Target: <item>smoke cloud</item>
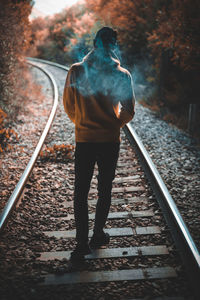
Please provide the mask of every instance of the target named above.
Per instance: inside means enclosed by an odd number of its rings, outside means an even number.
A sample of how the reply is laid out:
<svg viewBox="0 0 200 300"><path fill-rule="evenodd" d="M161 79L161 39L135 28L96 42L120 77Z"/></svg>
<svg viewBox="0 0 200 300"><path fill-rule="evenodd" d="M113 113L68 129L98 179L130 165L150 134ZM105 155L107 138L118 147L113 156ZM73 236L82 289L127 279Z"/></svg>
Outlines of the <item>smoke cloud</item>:
<svg viewBox="0 0 200 300"><path fill-rule="evenodd" d="M106 51L103 49L95 48L86 55L83 60L81 66L78 78L76 78L75 87L78 91L81 94L85 97L90 96L94 96L99 99L101 99L101 96L108 97L111 102L116 103L130 99L132 99L133 95L133 91L131 87L133 85L131 77L127 72L120 72L119 70L120 62L116 53L116 52L120 53L118 49L111 51Z"/></svg>

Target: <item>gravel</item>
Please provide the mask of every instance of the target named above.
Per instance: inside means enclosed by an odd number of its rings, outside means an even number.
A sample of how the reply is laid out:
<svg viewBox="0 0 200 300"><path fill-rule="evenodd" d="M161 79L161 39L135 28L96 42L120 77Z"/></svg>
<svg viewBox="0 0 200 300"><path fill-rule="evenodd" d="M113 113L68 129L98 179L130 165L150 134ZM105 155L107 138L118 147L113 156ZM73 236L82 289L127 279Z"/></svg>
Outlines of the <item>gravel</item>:
<svg viewBox="0 0 200 300"><path fill-rule="evenodd" d="M8 142L12 148L11 150L1 153L0 156L0 211L1 212L13 191L35 149L45 125L52 106L52 91L49 79L45 76L41 76L41 71L34 67L30 67L30 79L29 86L24 87L24 94L26 91L27 100L20 109L18 114L12 126L18 135L18 141L12 135Z"/></svg>
<svg viewBox="0 0 200 300"><path fill-rule="evenodd" d="M193 139L186 133L158 118L156 114L149 109L137 104L136 107L136 114L134 119L131 123L148 151L150 155L178 208L198 248L200 248L200 166L200 150L194 139Z"/></svg>
<svg viewBox="0 0 200 300"><path fill-rule="evenodd" d="M68 286L39 288L37 283L41 281L41 276L50 272L55 273L62 269L66 261L56 261L42 262L37 260L39 252L57 250L56 251L74 249L75 239L66 239L47 238L42 231L74 229L74 221L63 222L56 218L73 213L73 208L63 204L72 200L72 194L74 173L73 158L68 163L44 162L38 161L27 184L23 199L17 210L13 212L1 240L0 257L1 262L0 269L0 292L3 299L52 299L61 300L65 294L67 299L96 299L107 300L147 297L145 298L167 295L167 296L190 294L182 267L167 230L151 191L146 183L146 190L143 196L150 196L147 204L137 203L126 205L125 209L152 209L157 212L152 219L142 218L126 220L117 220L111 223L116 227L125 225L138 226L159 225L163 234L149 235L111 239L110 247L127 247L131 244L135 246L165 244L169 246L170 255L165 258L129 258L120 259L114 263L109 258L101 263L102 267L109 270L123 268L173 264L178 274L178 279L172 279L138 282L116 282L92 284L81 284ZM58 110L52 127L46 141L47 146L64 143L74 144L73 124L69 121L64 112L61 97ZM66 72L51 67L47 67L58 80L60 95L62 95ZM140 111L150 116L142 107L137 106L137 114L133 124L137 130L143 128L143 136L146 132L145 123L138 119ZM128 155L131 165L131 158L134 154L132 149L126 145L124 154L122 153L125 162ZM94 271L101 266L97 262L93 262L87 267ZM122 210L123 205L116 207L112 206L113 211ZM141 175L141 181L146 182L139 168L137 173ZM149 127L149 121L153 122L149 116L147 127ZM132 193L126 197L134 197ZM89 221L91 227L94 221ZM107 226L112 225L109 220ZM138 196L143 195L138 191ZM154 113L151 118L155 118ZM91 211L95 211L91 206Z"/></svg>

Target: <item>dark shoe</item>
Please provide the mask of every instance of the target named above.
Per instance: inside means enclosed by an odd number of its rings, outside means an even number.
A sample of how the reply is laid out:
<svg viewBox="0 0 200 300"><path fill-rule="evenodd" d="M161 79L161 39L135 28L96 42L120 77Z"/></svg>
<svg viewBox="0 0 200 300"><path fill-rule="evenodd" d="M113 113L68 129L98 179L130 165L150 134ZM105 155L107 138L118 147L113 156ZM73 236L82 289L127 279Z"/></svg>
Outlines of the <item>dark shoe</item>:
<svg viewBox="0 0 200 300"><path fill-rule="evenodd" d="M93 234L93 235L89 243L90 248L95 249L99 248L100 247L108 244L110 240L110 237L108 233L106 233L102 232L104 233L97 235L99 234Z"/></svg>
<svg viewBox="0 0 200 300"><path fill-rule="evenodd" d="M74 250L71 254L70 260L72 263L75 262L80 262L84 260L84 256L91 253L91 250L88 244L87 243L85 244L77 244L76 248Z"/></svg>
<svg viewBox="0 0 200 300"><path fill-rule="evenodd" d="M82 259L83 260L69 260L67 265L62 269L64 269L64 273L69 273L79 271L87 270L88 266L88 262L87 264L86 260Z"/></svg>

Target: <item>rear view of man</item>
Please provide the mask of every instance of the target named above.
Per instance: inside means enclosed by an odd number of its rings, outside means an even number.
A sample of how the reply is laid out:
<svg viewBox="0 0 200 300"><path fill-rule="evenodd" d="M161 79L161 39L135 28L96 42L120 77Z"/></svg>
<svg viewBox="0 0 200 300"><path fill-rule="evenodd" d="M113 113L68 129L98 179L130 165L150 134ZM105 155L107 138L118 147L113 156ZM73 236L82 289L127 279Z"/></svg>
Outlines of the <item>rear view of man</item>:
<svg viewBox="0 0 200 300"><path fill-rule="evenodd" d="M126 69L122 68L114 52L117 42L117 32L108 27L104 27L98 31L94 40L94 49L79 63L73 64L68 73L64 89L63 102L65 110L71 120L75 125L75 136L76 140L75 157L75 180L74 203L74 210L76 229L76 238L77 244L74 250L71 254L71 262L81 261L85 255L90 253L92 248L96 248L109 243L110 237L103 229L107 219L111 202L111 198L112 182L115 176L115 171L119 153L120 139L120 128L122 127L133 118L135 101L133 90L131 75ZM89 244L88 243L88 206L87 199L95 163L98 165L98 198L95 217L94 232ZM121 103L121 109L118 108Z"/></svg>

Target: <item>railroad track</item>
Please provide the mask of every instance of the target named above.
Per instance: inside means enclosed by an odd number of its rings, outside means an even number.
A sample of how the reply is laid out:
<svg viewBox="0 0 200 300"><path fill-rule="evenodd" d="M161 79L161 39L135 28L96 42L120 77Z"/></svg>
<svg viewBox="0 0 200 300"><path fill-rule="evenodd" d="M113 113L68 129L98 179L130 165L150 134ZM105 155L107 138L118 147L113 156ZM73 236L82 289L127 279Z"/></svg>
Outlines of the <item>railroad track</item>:
<svg viewBox="0 0 200 300"><path fill-rule="evenodd" d="M28 211L30 219L26 220L36 232L35 236L27 238L25 237L27 249L34 254L26 260L34 271L30 275L34 278L28 286L32 291L32 297L45 299L54 294L54 299L63 299L63 295L67 295L69 299L141 299L147 297L154 299L194 299L198 297L199 255L194 243L172 199L147 153L133 129L127 125L122 136L121 149L112 192L112 202L106 228L111 237L110 243L106 248L98 249L86 257L86 263L79 271L66 273L67 260L75 244L75 232L73 210L73 185L74 179L73 162L69 161L68 164L46 163L47 173L44 172L44 165L41 161L37 162L36 171L29 177L34 165L31 165L22 177L23 182L18 185L18 190L11 197L0 219L0 223L2 230L8 220L11 212L18 200L26 184L24 199L18 209ZM92 229L97 198L96 181L97 170L95 170L88 199L90 227ZM61 68L66 76L66 67L40 60L31 60L39 67L51 65L44 70L52 81L53 76L49 74L46 69ZM54 105L54 111L35 155L35 162L55 113L56 105ZM37 198L37 204L33 210L31 205ZM19 256L16 260L22 262L23 258ZM52 87L56 88L56 83L54 79ZM188 276L192 279L189 287ZM26 272L21 277L29 277ZM24 293L30 293L28 288ZM57 90L54 97L57 98ZM179 258L182 257L183 264ZM92 233L90 229L90 237Z"/></svg>

